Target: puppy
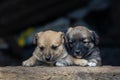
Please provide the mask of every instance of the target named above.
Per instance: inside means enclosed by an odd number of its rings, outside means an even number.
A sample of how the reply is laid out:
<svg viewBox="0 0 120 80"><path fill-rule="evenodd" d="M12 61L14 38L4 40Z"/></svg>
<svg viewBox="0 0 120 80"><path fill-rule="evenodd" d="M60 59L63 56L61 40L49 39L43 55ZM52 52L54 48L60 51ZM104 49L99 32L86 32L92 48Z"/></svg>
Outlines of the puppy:
<svg viewBox="0 0 120 80"><path fill-rule="evenodd" d="M66 50L64 46L64 34L62 32L58 32L50 30L42 32L40 32L36 34L34 39L33 42L34 43L38 44L37 45L33 53L32 57L31 57L27 60L22 63L23 66L28 66L43 65L47 65L54 66L52 65L56 64L56 62L63 58L67 56L67 54ZM65 64L60 64L62 65L58 65L58 66L62 66Z"/></svg>
<svg viewBox="0 0 120 80"><path fill-rule="evenodd" d="M71 61L71 62L70 61L68 65L70 65L70 63L72 63L72 65L75 64L73 65L88 66L100 66L101 64L100 52L98 47L97 46L99 42L99 38L97 34L93 31L88 29L88 28L82 26L78 26L73 28L72 27L68 29L67 33L66 34L66 45L68 53L72 56L69 56Z"/></svg>

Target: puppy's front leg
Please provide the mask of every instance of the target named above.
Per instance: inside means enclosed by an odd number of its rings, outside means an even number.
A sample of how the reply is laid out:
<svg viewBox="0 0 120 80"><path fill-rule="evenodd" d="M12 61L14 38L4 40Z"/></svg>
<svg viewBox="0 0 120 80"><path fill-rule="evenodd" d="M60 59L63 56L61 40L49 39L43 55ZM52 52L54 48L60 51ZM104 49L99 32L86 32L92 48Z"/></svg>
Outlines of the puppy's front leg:
<svg viewBox="0 0 120 80"><path fill-rule="evenodd" d="M92 67L97 66L97 61L95 59L91 59L88 64L88 66Z"/></svg>
<svg viewBox="0 0 120 80"><path fill-rule="evenodd" d="M90 61L89 59L88 66L92 67L99 66L101 65L101 61L96 59L91 59Z"/></svg>
<svg viewBox="0 0 120 80"><path fill-rule="evenodd" d="M57 66L62 67L67 66L67 62L63 59L58 60L55 64L55 66Z"/></svg>
<svg viewBox="0 0 120 80"><path fill-rule="evenodd" d="M68 54L65 58L61 59L58 60L55 65L58 66L62 66L60 67L64 66L68 66L73 65L73 58L69 55Z"/></svg>
<svg viewBox="0 0 120 80"><path fill-rule="evenodd" d="M75 59L74 62L75 65L80 66L87 66L88 65L88 61L85 59Z"/></svg>
<svg viewBox="0 0 120 80"><path fill-rule="evenodd" d="M31 66L35 66L37 64L38 60L33 56L28 59L22 62L22 66L27 66L27 67Z"/></svg>
<svg viewBox="0 0 120 80"><path fill-rule="evenodd" d="M101 66L101 61L100 52L97 50L95 50L91 55L91 57L90 55L88 59L89 63L88 61L88 66L94 67L97 66Z"/></svg>

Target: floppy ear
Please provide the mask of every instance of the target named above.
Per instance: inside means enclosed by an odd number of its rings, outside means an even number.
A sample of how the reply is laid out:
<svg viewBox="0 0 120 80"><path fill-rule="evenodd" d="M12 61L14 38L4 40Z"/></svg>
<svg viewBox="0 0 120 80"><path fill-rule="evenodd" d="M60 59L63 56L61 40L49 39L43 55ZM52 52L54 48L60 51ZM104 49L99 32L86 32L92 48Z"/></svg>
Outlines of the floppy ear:
<svg viewBox="0 0 120 80"><path fill-rule="evenodd" d="M66 35L68 35L70 33L73 28L71 27L69 28L68 29Z"/></svg>
<svg viewBox="0 0 120 80"><path fill-rule="evenodd" d="M60 33L60 37L61 37L63 44L65 41L65 34L62 32L58 32Z"/></svg>
<svg viewBox="0 0 120 80"><path fill-rule="evenodd" d="M69 41L68 43L69 34L72 30L74 28L70 27L67 31L65 37L65 44L67 51L70 51L70 46ZM72 52L70 52L70 53L71 53Z"/></svg>
<svg viewBox="0 0 120 80"><path fill-rule="evenodd" d="M69 28L68 29L66 33L65 38L66 44L68 44L68 40L69 34L73 28L71 27Z"/></svg>
<svg viewBox="0 0 120 80"><path fill-rule="evenodd" d="M99 37L95 31L91 31L91 38L95 45L98 45L99 43Z"/></svg>
<svg viewBox="0 0 120 80"><path fill-rule="evenodd" d="M37 40L39 36L40 36L42 32L38 32L40 33L37 33L34 35L32 43L35 44L37 44Z"/></svg>
<svg viewBox="0 0 120 80"><path fill-rule="evenodd" d="M37 39L38 33L36 33L33 38L33 39L32 43L35 44L37 44Z"/></svg>

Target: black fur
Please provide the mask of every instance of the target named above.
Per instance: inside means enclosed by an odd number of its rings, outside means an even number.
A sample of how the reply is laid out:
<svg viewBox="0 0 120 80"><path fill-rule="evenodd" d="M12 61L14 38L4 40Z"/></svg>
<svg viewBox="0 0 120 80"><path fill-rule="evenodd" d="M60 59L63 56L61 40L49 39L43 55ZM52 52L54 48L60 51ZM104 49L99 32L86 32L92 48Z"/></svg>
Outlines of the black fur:
<svg viewBox="0 0 120 80"><path fill-rule="evenodd" d="M92 61L96 61L97 63L97 65L101 65L101 61L100 52L98 48L97 47L98 43L99 45L99 37L95 32L90 30L86 28L83 29L85 30L86 29L89 31L90 37L88 44L91 45L89 43L93 44L93 46L91 49L89 46L85 46L86 43L85 43L83 38L81 37L79 37L79 33L80 35L79 31L83 31L83 30L79 30L78 26L76 30L77 30L76 33L74 28L73 27L74 31L71 32L69 29L67 33L66 32L66 36L67 40L66 38L67 42L66 40L66 46L68 53L72 56L76 58L79 58L79 57L76 56L82 56L80 58L82 58L88 60L89 62ZM73 34L70 34L71 33Z"/></svg>

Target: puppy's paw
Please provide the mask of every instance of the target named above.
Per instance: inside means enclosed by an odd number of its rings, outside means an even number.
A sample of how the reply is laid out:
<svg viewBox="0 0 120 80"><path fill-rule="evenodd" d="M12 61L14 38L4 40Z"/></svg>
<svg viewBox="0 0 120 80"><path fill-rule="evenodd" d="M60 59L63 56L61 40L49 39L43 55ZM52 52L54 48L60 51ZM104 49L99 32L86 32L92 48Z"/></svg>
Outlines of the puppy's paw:
<svg viewBox="0 0 120 80"><path fill-rule="evenodd" d="M88 66L93 67L97 66L98 65L94 62L90 62L89 61Z"/></svg>
<svg viewBox="0 0 120 80"><path fill-rule="evenodd" d="M27 60L22 62L22 66L29 67L36 65L35 64L35 62L31 60Z"/></svg>
<svg viewBox="0 0 120 80"><path fill-rule="evenodd" d="M55 66L63 67L66 66L64 63L56 62Z"/></svg>
<svg viewBox="0 0 120 80"><path fill-rule="evenodd" d="M87 66L88 65L88 61L84 59L79 59L75 60L74 64L80 66Z"/></svg>
<svg viewBox="0 0 120 80"><path fill-rule="evenodd" d="M90 61L89 59L88 66L93 67L97 66L98 65L98 61L95 59L91 59Z"/></svg>
<svg viewBox="0 0 120 80"><path fill-rule="evenodd" d="M64 60L61 59L59 60L55 63L55 66L64 67L62 66L67 66L67 62Z"/></svg>

